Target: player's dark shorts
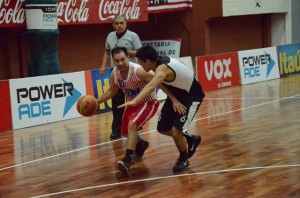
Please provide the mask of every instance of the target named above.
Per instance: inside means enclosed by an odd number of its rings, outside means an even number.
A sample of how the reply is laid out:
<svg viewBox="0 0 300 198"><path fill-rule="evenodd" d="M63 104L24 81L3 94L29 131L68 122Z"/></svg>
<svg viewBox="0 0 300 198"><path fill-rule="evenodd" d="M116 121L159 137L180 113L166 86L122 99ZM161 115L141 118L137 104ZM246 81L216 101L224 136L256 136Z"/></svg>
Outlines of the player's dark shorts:
<svg viewBox="0 0 300 198"><path fill-rule="evenodd" d="M181 115L173 110L173 105L170 99L168 98L167 98L161 111L159 116L157 128L157 131L161 132L165 132L171 129L173 126L179 130L186 132L190 126L193 119L199 108L202 102L198 101L188 102L184 104L186 106L187 110L186 114L185 115Z"/></svg>
<svg viewBox="0 0 300 198"><path fill-rule="evenodd" d="M163 107L160 113L159 119L158 121L157 130L160 132L165 132L171 129L173 126L179 130L180 130L185 133L189 128L193 119L197 112L205 95L200 84L199 83L195 78L189 93L184 90L180 89L170 86L168 86L169 89L182 104L186 107L186 111L187 111L185 115L181 115L178 113L174 111L172 101L168 98L167 98Z"/></svg>

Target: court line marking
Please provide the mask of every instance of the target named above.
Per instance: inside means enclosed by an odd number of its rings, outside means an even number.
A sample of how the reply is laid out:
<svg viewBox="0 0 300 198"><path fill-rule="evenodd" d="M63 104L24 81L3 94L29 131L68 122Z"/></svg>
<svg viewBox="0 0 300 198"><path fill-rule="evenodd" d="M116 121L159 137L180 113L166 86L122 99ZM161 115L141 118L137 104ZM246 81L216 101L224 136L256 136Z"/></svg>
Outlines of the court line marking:
<svg viewBox="0 0 300 198"><path fill-rule="evenodd" d="M216 97L206 98L206 97L203 99L208 100L206 99L220 100L224 100L228 99L233 100L260 100L275 99L283 99L287 97L265 97L257 98L253 97L243 98L244 97L238 98L214 98ZM300 98L300 95L294 95L296 96L291 96L295 98Z"/></svg>
<svg viewBox="0 0 300 198"><path fill-rule="evenodd" d="M287 97L274 100L266 102L251 106L238 109L230 111L229 111L215 115L205 117L205 118L194 119L193 122L196 121L198 121L210 118L219 116L235 112L244 110L249 109L255 107L257 107L269 104L275 102L276 102L287 99L294 98L300 96L300 94L298 94L296 95Z"/></svg>
<svg viewBox="0 0 300 198"><path fill-rule="evenodd" d="M48 194L40 195L32 197L33 198L38 198L50 196L65 194L75 192L87 190L95 189L113 186L120 185L135 183L141 182L145 182L159 180L172 178L188 176L203 175L207 174L220 173L226 173L236 171L256 170L272 169L281 168L289 168L300 167L300 164L290 164L292 165L287 165L267 166L256 167L240 168L228 169L209 171L191 173L176 175L172 175L161 177L156 177L143 179L120 182L113 183L94 186L92 186L70 190L57 192Z"/></svg>
<svg viewBox="0 0 300 198"><path fill-rule="evenodd" d="M26 162L11 166L2 168L1 167L0 171L12 168L14 168L28 164L40 161L47 159L54 158L52 157L57 157L63 155L75 152L87 149L94 147L95 147L111 143L117 141L119 141L123 139L127 139L125 138L121 138L121 139L109 141L110 142L105 142L98 144L93 145L86 147L84 147L77 149L65 152L54 155L49 156L47 157L41 158L34 160Z"/></svg>
<svg viewBox="0 0 300 198"><path fill-rule="evenodd" d="M102 143L84 147L70 151L65 152L58 154L34 160L18 164L15 165L2 168L0 168L0 172L1 171L9 169L14 168L25 165L44 160L63 155L68 154L79 151L95 147L111 143L112 142L119 141L127 138L122 138L120 139L114 140ZM264 105L275 102L287 99L294 98L300 96L300 94L297 94L297 95L281 98L276 100L270 101L247 107L234 110L218 114L209 116L203 118L197 119L195 119L191 122L194 122L220 116L231 113L248 109ZM154 132L157 130L153 130L151 131L150 131L142 133L140 134L145 134Z"/></svg>

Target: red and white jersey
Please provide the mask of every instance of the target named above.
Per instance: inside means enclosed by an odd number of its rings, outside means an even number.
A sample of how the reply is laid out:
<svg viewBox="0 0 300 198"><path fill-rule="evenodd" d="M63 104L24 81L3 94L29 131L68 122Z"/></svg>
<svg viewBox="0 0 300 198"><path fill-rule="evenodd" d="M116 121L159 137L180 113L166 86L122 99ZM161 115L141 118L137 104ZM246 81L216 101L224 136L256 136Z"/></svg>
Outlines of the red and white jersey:
<svg viewBox="0 0 300 198"><path fill-rule="evenodd" d="M118 67L114 67L113 72L114 72L115 82L116 83L118 87L120 87L125 94L127 102L128 101L130 101L134 99L141 91L146 85L148 82L144 80L137 77L136 72L138 68L141 68L141 66L135 63L131 62L129 62L129 68L128 75L126 79L122 79L120 72L117 68ZM138 104L143 103L144 103L151 100L156 100L157 96L155 91L153 91L153 92Z"/></svg>

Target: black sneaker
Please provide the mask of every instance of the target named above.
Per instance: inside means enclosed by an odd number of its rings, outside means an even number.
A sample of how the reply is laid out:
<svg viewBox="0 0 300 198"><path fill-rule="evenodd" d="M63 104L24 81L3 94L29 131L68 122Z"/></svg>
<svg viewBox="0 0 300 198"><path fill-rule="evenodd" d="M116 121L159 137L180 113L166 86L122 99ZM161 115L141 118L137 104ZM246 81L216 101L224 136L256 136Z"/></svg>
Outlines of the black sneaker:
<svg viewBox="0 0 300 198"><path fill-rule="evenodd" d="M120 160L118 162L117 160L116 166L121 172L123 176L128 177L130 176L130 166L127 162Z"/></svg>
<svg viewBox="0 0 300 198"><path fill-rule="evenodd" d="M189 162L190 161L186 160L177 159L177 161L173 168L173 170L174 172L179 171L185 170L185 169L189 167Z"/></svg>
<svg viewBox="0 0 300 198"><path fill-rule="evenodd" d="M188 158L191 158L194 154L196 150L196 149L201 142L201 136L197 135L192 135L190 136L192 137L187 139L188 147Z"/></svg>
<svg viewBox="0 0 300 198"><path fill-rule="evenodd" d="M120 132L112 132L110 136L110 139L113 140L121 138L121 136Z"/></svg>
<svg viewBox="0 0 300 198"><path fill-rule="evenodd" d="M145 140L141 140L141 141L137 143L134 156L132 157L136 160L141 160L143 156L145 151L149 146L149 142Z"/></svg>

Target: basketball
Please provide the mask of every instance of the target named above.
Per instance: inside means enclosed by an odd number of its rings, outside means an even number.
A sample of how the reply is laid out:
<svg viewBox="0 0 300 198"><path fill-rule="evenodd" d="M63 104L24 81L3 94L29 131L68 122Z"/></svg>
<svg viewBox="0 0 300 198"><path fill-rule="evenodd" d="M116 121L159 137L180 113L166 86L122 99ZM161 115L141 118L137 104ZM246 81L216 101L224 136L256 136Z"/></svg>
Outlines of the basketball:
<svg viewBox="0 0 300 198"><path fill-rule="evenodd" d="M80 97L78 101L77 102L77 111L82 115L86 117L88 117L92 116L97 112L98 108L98 104L96 98L90 95L87 95Z"/></svg>

